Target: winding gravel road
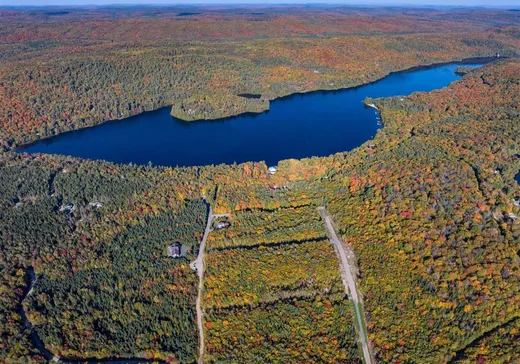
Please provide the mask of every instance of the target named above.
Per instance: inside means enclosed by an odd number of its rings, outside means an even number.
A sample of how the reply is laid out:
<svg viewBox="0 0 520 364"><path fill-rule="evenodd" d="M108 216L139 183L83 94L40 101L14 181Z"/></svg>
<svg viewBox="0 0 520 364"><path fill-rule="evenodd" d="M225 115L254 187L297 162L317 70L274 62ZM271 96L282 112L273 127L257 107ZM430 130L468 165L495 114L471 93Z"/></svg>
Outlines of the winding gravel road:
<svg viewBox="0 0 520 364"><path fill-rule="evenodd" d="M372 364L368 343L367 334L365 330L362 308L354 278L352 272L352 266L345 251L344 247L334 230L330 217L324 207L319 207L320 214L325 221L327 229L329 233L331 243L337 247L337 249L344 274L342 274L343 284L350 294L350 296L354 304L356 319L359 327L360 341L362 345L364 359L366 364Z"/></svg>

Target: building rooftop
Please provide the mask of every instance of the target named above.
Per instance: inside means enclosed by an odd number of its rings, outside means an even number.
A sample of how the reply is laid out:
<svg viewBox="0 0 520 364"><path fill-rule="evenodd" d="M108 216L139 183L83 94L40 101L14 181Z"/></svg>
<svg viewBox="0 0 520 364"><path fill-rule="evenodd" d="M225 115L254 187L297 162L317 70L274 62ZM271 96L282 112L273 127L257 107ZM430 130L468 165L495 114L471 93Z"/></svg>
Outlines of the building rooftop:
<svg viewBox="0 0 520 364"><path fill-rule="evenodd" d="M215 230L218 230L226 228L230 226L231 226L230 222L226 221L220 221L222 222L218 222L215 228Z"/></svg>
<svg viewBox="0 0 520 364"><path fill-rule="evenodd" d="M168 256L170 257L177 258L182 256L182 244L179 244L178 242L168 246Z"/></svg>

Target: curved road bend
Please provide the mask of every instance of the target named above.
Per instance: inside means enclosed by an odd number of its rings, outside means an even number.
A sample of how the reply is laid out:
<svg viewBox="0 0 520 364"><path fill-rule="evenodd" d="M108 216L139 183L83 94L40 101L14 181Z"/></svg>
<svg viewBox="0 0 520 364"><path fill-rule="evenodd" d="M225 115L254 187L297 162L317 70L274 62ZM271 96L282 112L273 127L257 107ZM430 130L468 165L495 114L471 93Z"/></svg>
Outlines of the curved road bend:
<svg viewBox="0 0 520 364"><path fill-rule="evenodd" d="M372 360L370 354L368 344L368 337L364 326L362 310L358 292L347 255L343 246L340 240L337 236L332 225L330 217L324 207L319 207L320 214L325 221L327 229L329 233L331 243L337 247L342 268L345 274L343 281L345 288L350 292L350 296L354 304L356 318L359 328L360 339L362 346L364 359L366 364L372 364Z"/></svg>

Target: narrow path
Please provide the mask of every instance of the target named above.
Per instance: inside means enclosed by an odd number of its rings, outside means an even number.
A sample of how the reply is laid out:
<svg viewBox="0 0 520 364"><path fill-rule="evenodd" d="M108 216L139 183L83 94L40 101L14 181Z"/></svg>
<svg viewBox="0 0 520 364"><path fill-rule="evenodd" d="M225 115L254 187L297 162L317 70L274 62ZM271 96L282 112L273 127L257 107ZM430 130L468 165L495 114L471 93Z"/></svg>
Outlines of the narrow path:
<svg viewBox="0 0 520 364"><path fill-rule="evenodd" d="M224 213L222 214L214 214L213 217L214 218L229 217L230 215L230 213Z"/></svg>
<svg viewBox="0 0 520 364"><path fill-rule="evenodd" d="M517 313L503 322L495 324L493 327L486 329L482 332L478 333L466 344L459 349L457 349L455 353L452 357L447 363L449 364L454 363L458 363L464 359L464 351L471 347L474 347L475 343L477 346L479 341L491 335L501 329L512 323L516 320L520 319L520 317Z"/></svg>
<svg viewBox="0 0 520 364"><path fill-rule="evenodd" d="M210 205L209 208L207 223L205 230L199 249L199 253L197 259L190 264L190 266L197 274L199 278L198 290L198 294L196 302L196 308L197 322L199 333L199 354L198 363L201 364L203 363L204 348L204 339L203 322L202 317L203 315L201 307L201 299L203 287L204 261L205 249L206 241L211 229L211 225L213 218L212 209Z"/></svg>
<svg viewBox="0 0 520 364"><path fill-rule="evenodd" d="M34 346L41 354L47 361L60 362L60 358L58 356L54 355L47 349L46 349L44 344L33 327L27 316L23 306L23 302L33 293L35 285L38 279L33 267L29 267L26 271L26 273L29 279L29 284L27 290L20 303L20 308L19 312L22 319L24 323L25 328L30 329L30 337Z"/></svg>
<svg viewBox="0 0 520 364"><path fill-rule="evenodd" d="M48 192L49 196L53 196L55 192L54 181L56 177L57 173L56 171L52 171L49 177L48 186Z"/></svg>
<svg viewBox="0 0 520 364"><path fill-rule="evenodd" d="M331 243L337 247L342 268L344 274L342 274L343 281L345 288L349 293L354 305L356 318L359 329L360 341L362 345L364 359L366 364L372 364L372 361L368 345L368 339L364 323L362 308L354 278L352 273L353 267L350 263L342 243L335 233L330 217L324 207L319 207L320 214L325 221L327 229L329 233Z"/></svg>

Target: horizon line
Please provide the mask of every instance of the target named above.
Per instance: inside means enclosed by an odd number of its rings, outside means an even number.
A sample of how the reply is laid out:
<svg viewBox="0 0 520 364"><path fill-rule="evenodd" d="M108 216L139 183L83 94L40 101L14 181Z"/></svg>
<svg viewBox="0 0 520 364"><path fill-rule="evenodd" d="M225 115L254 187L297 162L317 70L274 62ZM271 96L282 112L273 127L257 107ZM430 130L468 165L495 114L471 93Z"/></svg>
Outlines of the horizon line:
<svg viewBox="0 0 520 364"><path fill-rule="evenodd" d="M264 7L281 6L328 6L363 7L370 8L374 7L387 8L393 7L436 8L447 8L500 9L516 10L520 9L513 4L495 4L491 5L487 4L462 4L455 1L451 4L445 4L427 3L417 4L405 2L394 2L387 3L382 0L370 2L348 2L343 1L321 2L317 1L311 2L268 2L253 2L249 3L240 1L214 2L209 0L198 2L178 2L174 4L158 2L157 3L135 2L108 3L104 4L94 3L72 4L0 4L0 8L30 8L63 7L77 8L88 7L137 6L145 6L152 7L156 6L163 7L196 6L260 6Z"/></svg>

